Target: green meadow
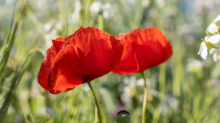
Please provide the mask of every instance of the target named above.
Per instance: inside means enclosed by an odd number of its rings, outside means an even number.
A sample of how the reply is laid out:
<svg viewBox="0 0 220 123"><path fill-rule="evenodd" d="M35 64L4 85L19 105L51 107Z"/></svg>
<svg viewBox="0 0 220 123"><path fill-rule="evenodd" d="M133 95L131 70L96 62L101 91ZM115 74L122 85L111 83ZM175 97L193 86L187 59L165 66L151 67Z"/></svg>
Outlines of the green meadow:
<svg viewBox="0 0 220 123"><path fill-rule="evenodd" d="M208 54L207 59L202 59L198 53L202 40L206 35L206 29L216 16L220 14L220 4L219 0L212 0L208 1L202 0L35 0L0 0L0 123L97 123L99 122L93 96L88 85L84 84L78 85L75 89L55 95L51 94L40 86L37 79L38 73L47 51L52 45L52 40L61 37L66 37L72 34L81 27L94 27L105 31L118 38L118 33L127 33L137 28L145 29L151 27L157 27L164 33L171 44L173 49L173 54L169 60L162 64L144 71L147 83L148 92L147 99L146 123L220 123L220 63L213 60L212 54ZM103 76L92 81L93 87L100 105L103 116L103 123L116 123L116 116L118 111L123 110L127 110L131 115L131 123L141 123L142 113L142 105L144 97L144 82L140 73L129 75L119 75L111 72Z"/></svg>

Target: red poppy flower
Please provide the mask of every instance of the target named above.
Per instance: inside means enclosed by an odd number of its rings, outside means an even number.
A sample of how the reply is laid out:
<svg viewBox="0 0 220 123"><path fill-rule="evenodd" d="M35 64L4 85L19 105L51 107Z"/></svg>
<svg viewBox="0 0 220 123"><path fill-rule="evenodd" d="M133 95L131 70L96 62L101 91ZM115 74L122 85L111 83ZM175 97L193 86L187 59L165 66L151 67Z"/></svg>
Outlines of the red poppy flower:
<svg viewBox="0 0 220 123"><path fill-rule="evenodd" d="M108 73L114 69L120 62L123 50L123 46L117 38L117 37L111 35L105 32L92 27L85 28L81 28L72 35L71 35L66 38L58 38L52 41L53 45L47 50L47 54L41 66L38 76L38 81L40 85L51 93L56 94L73 89L74 88L79 85L99 77L104 75Z"/></svg>
<svg viewBox="0 0 220 123"><path fill-rule="evenodd" d="M131 74L141 72L147 69L158 65L164 62L170 58L172 54L172 48L170 44L162 32L157 28L147 28L143 30L140 30L139 28L132 31L128 34L123 33L119 35L120 40L122 43L124 47L124 49L120 64L113 71L114 73L123 74Z"/></svg>

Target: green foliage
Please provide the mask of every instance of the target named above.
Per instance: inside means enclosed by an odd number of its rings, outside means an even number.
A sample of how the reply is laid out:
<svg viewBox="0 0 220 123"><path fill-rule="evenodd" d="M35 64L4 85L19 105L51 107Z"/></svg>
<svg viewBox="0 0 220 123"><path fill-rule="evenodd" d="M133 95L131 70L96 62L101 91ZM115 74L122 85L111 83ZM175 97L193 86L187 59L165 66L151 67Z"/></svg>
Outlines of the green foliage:
<svg viewBox="0 0 220 123"><path fill-rule="evenodd" d="M117 36L121 32L126 33L136 28L158 27L165 33L173 48L173 57L167 62L157 67L149 69L144 72L147 81L148 93L147 100L146 123L203 123L207 122L214 123L220 121L220 100L219 96L220 90L219 63L213 63L210 57L204 61L197 55L201 41L199 40L204 37L206 27L219 12L219 2L214 0L210 1L215 5L213 9L209 9L204 5L201 11L195 7L202 7L189 1L183 1L167 0L163 5L163 0L158 1L150 0L104 0L100 1L103 8L97 13L92 12L90 7L97 1L91 0L61 0L57 1L51 0L39 0L35 1L18 0L9 2L5 1L0 1L0 28L0 98L0 122L7 123L14 122L59 123L64 122L85 123L96 122L97 115L95 109L95 102L87 84L79 86L73 90L56 95L52 95L40 87L37 81L37 76L46 51L51 45L51 40L61 36L65 37L73 33L82 26L84 27L91 26L102 29L111 34ZM101 111L105 120L102 122L112 123L116 123L116 113L122 109L129 110L132 123L141 123L142 106L144 90L141 78L141 74L137 74L129 76L125 75L122 76L110 73L91 82L93 86L101 107ZM107 2L110 3L110 10L105 6ZM184 5L191 6L189 10ZM2 39L5 39L3 43Z"/></svg>

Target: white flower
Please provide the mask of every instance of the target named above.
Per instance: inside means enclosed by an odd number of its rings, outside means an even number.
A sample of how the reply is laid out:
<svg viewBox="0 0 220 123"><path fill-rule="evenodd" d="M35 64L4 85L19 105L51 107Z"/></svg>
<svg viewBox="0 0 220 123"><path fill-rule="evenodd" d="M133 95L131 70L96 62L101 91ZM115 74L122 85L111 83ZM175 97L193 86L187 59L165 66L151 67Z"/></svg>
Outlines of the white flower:
<svg viewBox="0 0 220 123"><path fill-rule="evenodd" d="M214 20L214 22L213 22L207 27L207 31L210 33L215 34L218 30L218 28L216 24L214 23L219 21L220 21L220 13Z"/></svg>
<svg viewBox="0 0 220 123"><path fill-rule="evenodd" d="M213 54L213 59L215 62L219 61L216 51L218 49L212 48L211 48L209 52L211 54Z"/></svg>
<svg viewBox="0 0 220 123"><path fill-rule="evenodd" d="M208 54L207 51L208 49L205 42L201 42L200 48L198 54L199 55L204 59L206 59Z"/></svg>
<svg viewBox="0 0 220 123"><path fill-rule="evenodd" d="M215 23L211 23L207 28L207 31L212 34L215 34L213 33L217 32L218 28L216 24Z"/></svg>
<svg viewBox="0 0 220 123"><path fill-rule="evenodd" d="M56 26L57 31L58 30L61 30L63 25L61 21L58 21L55 26Z"/></svg>
<svg viewBox="0 0 220 123"><path fill-rule="evenodd" d="M156 1L159 6L160 8L161 6L161 8L165 6L165 0L156 0Z"/></svg>
<svg viewBox="0 0 220 123"><path fill-rule="evenodd" d="M137 85L140 86L144 85L145 83L144 79L142 78L141 78L137 80Z"/></svg>
<svg viewBox="0 0 220 123"><path fill-rule="evenodd" d="M201 61L194 59L189 59L187 62L187 67L186 65L187 71L192 72L198 71L199 70L200 71L201 70L203 66Z"/></svg>
<svg viewBox="0 0 220 123"><path fill-rule="evenodd" d="M54 24L55 24L56 21L52 19L53 20L51 20L45 24L44 25L44 31L47 32L51 31L51 29L52 29Z"/></svg>
<svg viewBox="0 0 220 123"><path fill-rule="evenodd" d="M105 3L107 4L104 4L102 8L103 12L103 17L107 20L111 20L114 14L114 11L112 11L112 5L109 3Z"/></svg>
<svg viewBox="0 0 220 123"><path fill-rule="evenodd" d="M44 25L44 29L47 33L48 32L51 30L52 26L53 25L49 22Z"/></svg>
<svg viewBox="0 0 220 123"><path fill-rule="evenodd" d="M54 37L50 35L52 34L46 34L45 33L44 38L46 44L46 48L44 49L47 49L52 46L52 40Z"/></svg>
<svg viewBox="0 0 220 123"><path fill-rule="evenodd" d="M206 42L211 42L209 43L215 44L219 43L220 39L220 34L216 34L212 36L206 36L205 38L205 42L202 42L199 50L198 55L202 55L200 56L204 59L208 58L207 57L208 53L207 49L208 51L207 45L206 47ZM212 53L216 50L213 50L216 48L212 48L210 51L210 54L213 54L213 56L214 61L217 61L218 57L217 59L217 55L215 52L214 54Z"/></svg>
<svg viewBox="0 0 220 123"><path fill-rule="evenodd" d="M74 12L71 13L68 18L68 23L72 23L77 24L79 19L80 12L82 8L81 2L78 0L75 2L74 8L75 6Z"/></svg>
<svg viewBox="0 0 220 123"><path fill-rule="evenodd" d="M168 107L166 103L162 102L159 106L159 107L161 111L161 115L164 116L168 114Z"/></svg>
<svg viewBox="0 0 220 123"><path fill-rule="evenodd" d="M88 84L84 84L83 87L84 92L85 91L89 91L90 90L90 86L89 88Z"/></svg>
<svg viewBox="0 0 220 123"><path fill-rule="evenodd" d="M95 16L97 13L102 12L103 14L104 19L108 20L112 20L112 18L114 15L114 10L113 12L112 5L109 3L103 4L100 2L93 2L90 7L90 11L92 14L92 16Z"/></svg>
<svg viewBox="0 0 220 123"><path fill-rule="evenodd" d="M211 44L215 44L219 43L220 39L220 34L216 34L212 36L210 36L205 40L208 42L213 43Z"/></svg>
<svg viewBox="0 0 220 123"><path fill-rule="evenodd" d="M220 34L216 34L212 36L210 36L205 40L208 42L213 43L211 44L215 44L219 43L220 39ZM215 51L218 49L212 48L211 48L209 53L212 54L213 54L213 59L216 63L218 61L218 57ZM219 15L219 17L220 17L220 16Z"/></svg>
<svg viewBox="0 0 220 123"><path fill-rule="evenodd" d="M179 106L179 104L178 100L174 97L169 96L171 97L168 98L168 102L171 108L175 110L177 110Z"/></svg>
<svg viewBox="0 0 220 123"><path fill-rule="evenodd" d="M214 22L216 22L220 21L220 13L214 20Z"/></svg>
<svg viewBox="0 0 220 123"><path fill-rule="evenodd" d="M123 82L124 84L128 85L130 81L128 77L124 77L126 78L123 78Z"/></svg>
<svg viewBox="0 0 220 123"><path fill-rule="evenodd" d="M91 4L90 8L90 12L93 13L97 13L101 11L101 6L103 5L99 2L95 2Z"/></svg>
<svg viewBox="0 0 220 123"><path fill-rule="evenodd" d="M149 5L150 1L148 0L142 0L142 5L143 7L147 7Z"/></svg>
<svg viewBox="0 0 220 123"><path fill-rule="evenodd" d="M102 10L108 10L112 8L111 4L109 3L107 3L102 6Z"/></svg>
<svg viewBox="0 0 220 123"><path fill-rule="evenodd" d="M50 32L44 35L44 39L46 44L46 49L47 49L52 46L52 40L57 38L58 36L58 31L56 29L52 29Z"/></svg>

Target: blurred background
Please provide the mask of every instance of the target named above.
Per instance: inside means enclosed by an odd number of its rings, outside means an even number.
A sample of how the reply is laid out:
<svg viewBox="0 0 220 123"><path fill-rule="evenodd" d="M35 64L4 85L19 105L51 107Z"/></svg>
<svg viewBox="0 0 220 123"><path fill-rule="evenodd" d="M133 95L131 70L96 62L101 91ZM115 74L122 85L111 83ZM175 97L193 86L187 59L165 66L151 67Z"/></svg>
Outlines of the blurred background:
<svg viewBox="0 0 220 123"><path fill-rule="evenodd" d="M117 37L120 32L127 33L132 30L138 28L144 29L151 27L157 27L161 29L171 43L173 48L173 56L165 63L153 68L147 69L144 73L147 79L148 95L147 113L146 115L147 123L215 123L220 122L220 80L220 62L214 62L211 55L204 61L198 54L201 40L205 35L206 28L220 12L220 0L55 0L28 0L0 0L0 106L0 122L5 123L19 122L26 123L30 122L43 123L90 123L95 121L95 103L93 97L87 84L81 85L70 91L55 95L49 93L39 86L37 80L37 76L46 51L52 44L51 40L60 37L65 37L72 34L82 26L85 27L92 26L103 30ZM119 75L110 73L93 81L92 84L97 95L106 118L106 123L116 123L116 115L118 111L125 109L131 113L132 123L141 123L142 104L144 95L143 86L144 82L140 74L128 75Z"/></svg>

